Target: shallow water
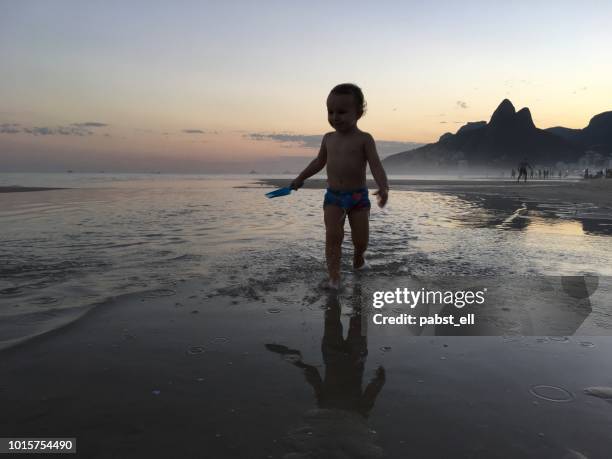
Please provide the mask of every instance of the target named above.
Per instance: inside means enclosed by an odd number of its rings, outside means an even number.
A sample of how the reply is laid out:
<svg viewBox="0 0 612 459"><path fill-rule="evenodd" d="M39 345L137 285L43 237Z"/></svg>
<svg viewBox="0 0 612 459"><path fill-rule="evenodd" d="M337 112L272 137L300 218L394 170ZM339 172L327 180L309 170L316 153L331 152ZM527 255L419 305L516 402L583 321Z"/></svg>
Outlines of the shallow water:
<svg viewBox="0 0 612 459"><path fill-rule="evenodd" d="M276 283L313 276L324 277L323 246L324 232L321 207L322 191L305 189L286 197L269 200L263 194L271 188L255 184L253 177L241 177L108 174L0 174L0 185L65 186L72 189L0 194L0 343L7 343L52 329L81 316L91 306L128 292L151 291L150 295L164 295L189 278L200 278L211 295L236 287L255 297L263 297ZM612 275L610 220L577 218L569 206L525 203L512 199L484 197L477 198L428 192L395 191L386 209L372 209L369 259L376 276L404 275L433 277L447 275L485 276L558 275ZM347 224L343 270L350 271L350 238Z"/></svg>

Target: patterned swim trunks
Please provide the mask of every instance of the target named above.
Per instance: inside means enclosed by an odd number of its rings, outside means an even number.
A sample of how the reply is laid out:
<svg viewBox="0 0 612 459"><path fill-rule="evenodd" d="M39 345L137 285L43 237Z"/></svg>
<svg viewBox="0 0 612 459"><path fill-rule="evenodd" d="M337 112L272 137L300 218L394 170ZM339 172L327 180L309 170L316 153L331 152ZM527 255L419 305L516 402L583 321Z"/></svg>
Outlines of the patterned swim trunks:
<svg viewBox="0 0 612 459"><path fill-rule="evenodd" d="M348 212L352 210L365 209L370 209L371 205L368 196L368 189L366 188L348 191L334 190L328 188L325 195L323 207L330 205L338 206Z"/></svg>

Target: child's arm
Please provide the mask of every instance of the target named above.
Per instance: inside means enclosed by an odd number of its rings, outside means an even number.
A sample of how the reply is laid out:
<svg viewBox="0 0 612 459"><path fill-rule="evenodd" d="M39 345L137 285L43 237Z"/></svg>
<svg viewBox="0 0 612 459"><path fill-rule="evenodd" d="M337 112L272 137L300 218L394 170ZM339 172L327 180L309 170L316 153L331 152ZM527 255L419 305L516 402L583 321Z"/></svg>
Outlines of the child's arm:
<svg viewBox="0 0 612 459"><path fill-rule="evenodd" d="M366 157L370 167L371 172L378 186L378 191L374 193L378 196L378 204L381 208L385 206L388 199L388 194L389 188L386 174L377 152L375 142L373 138L370 134L366 134L365 149Z"/></svg>
<svg viewBox="0 0 612 459"><path fill-rule="evenodd" d="M302 187L305 180L314 175L320 171L325 167L327 160L327 150L326 146L327 134L325 134L322 140L320 150L316 158L301 172L297 178L293 180L290 186L295 190L296 190Z"/></svg>

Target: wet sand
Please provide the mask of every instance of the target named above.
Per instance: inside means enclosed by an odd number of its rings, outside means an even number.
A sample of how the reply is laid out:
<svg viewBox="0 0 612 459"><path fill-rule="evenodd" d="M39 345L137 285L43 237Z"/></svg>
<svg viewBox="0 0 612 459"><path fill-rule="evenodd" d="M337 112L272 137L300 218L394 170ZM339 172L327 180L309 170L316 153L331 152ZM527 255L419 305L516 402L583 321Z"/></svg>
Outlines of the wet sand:
<svg viewBox="0 0 612 459"><path fill-rule="evenodd" d="M437 180L389 179L391 191L396 190L423 191L453 194L482 194L522 198L532 201L553 201L574 204L592 204L598 207L612 211L612 180L607 179L572 181L529 181L525 183L518 183L514 181L492 180ZM305 187L319 189L326 188L326 181L321 179L311 179L305 182ZM276 187L287 186L288 182L286 179L264 179L260 183ZM367 185L371 189L376 189L376 184L370 180Z"/></svg>
<svg viewBox="0 0 612 459"><path fill-rule="evenodd" d="M41 191L58 190L62 190L67 188L40 187L35 187L13 186L0 186L0 193L28 192Z"/></svg>
<svg viewBox="0 0 612 459"><path fill-rule="evenodd" d="M221 292L210 292L194 279L165 289L119 297L92 310L84 319L1 353L0 366L0 429L4 436L77 437L78 457L105 458L111 457L320 458L351 457L369 458L436 457L522 458L606 458L611 446L612 404L583 392L586 387L607 385L612 374L611 337L571 338L417 336L400 327L375 327L370 324L366 289L411 285L409 278L362 279L350 279L340 297L313 290L306 281L281 284L253 293L241 286Z"/></svg>

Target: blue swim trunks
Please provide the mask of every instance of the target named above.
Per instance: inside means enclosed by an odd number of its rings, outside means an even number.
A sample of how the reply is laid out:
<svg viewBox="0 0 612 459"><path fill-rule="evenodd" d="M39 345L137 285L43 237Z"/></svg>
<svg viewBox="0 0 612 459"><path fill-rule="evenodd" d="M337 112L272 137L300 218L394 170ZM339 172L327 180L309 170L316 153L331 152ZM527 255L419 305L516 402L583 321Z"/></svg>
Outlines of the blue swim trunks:
<svg viewBox="0 0 612 459"><path fill-rule="evenodd" d="M335 205L343 209L348 212L349 211L361 209L370 209L371 205L368 196L368 188L363 188L356 190L345 191L328 189L325 194L323 207L330 205Z"/></svg>

